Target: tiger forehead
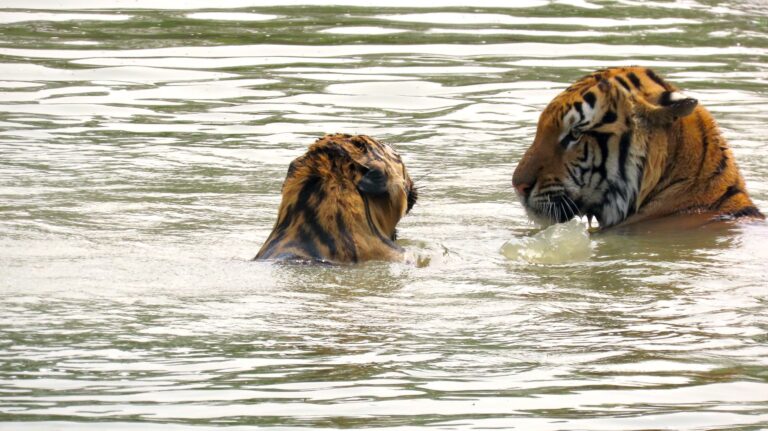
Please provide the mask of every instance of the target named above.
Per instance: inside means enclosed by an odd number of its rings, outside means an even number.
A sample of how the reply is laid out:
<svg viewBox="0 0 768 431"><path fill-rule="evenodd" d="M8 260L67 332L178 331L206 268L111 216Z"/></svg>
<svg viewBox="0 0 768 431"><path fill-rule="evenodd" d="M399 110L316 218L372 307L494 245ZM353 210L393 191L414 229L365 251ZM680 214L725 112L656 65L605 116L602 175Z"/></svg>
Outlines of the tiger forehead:
<svg viewBox="0 0 768 431"><path fill-rule="evenodd" d="M677 88L663 79L652 70L647 68L633 66L631 67L619 67L600 70L596 72L581 78L569 86L561 95L583 95L588 92L590 88L600 84L600 88L620 87L633 94L647 97L667 91L677 91Z"/></svg>
<svg viewBox="0 0 768 431"><path fill-rule="evenodd" d="M402 160L400 156L390 145L376 140L366 135L334 134L332 135L327 135L317 140L310 148L310 152L322 152L322 148L339 148L350 154L359 154L356 157L362 156L369 159L371 158L376 160L393 162L397 164L402 164Z"/></svg>
<svg viewBox="0 0 768 431"><path fill-rule="evenodd" d="M603 96L593 91L586 91L591 87L586 87L583 92L571 91L566 91L557 96L544 110L542 117L555 126L558 127L562 126L566 116L574 107L578 106L577 110L583 109L583 103L588 103L591 107L595 106L596 100Z"/></svg>
<svg viewBox="0 0 768 431"><path fill-rule="evenodd" d="M599 78L594 75L589 75L572 84L562 92L555 97L549 105L545 108L544 113L547 115L551 115L556 118L560 118L566 114L576 103L580 103L586 101L592 105L595 103L595 100L603 96L602 92L593 90L596 84L600 82L601 78Z"/></svg>
<svg viewBox="0 0 768 431"><path fill-rule="evenodd" d="M573 83L556 97L544 111L547 119L558 126L562 126L562 120L574 107L578 110L583 102L593 106L602 99L615 96L613 88L619 88L625 90L635 97L640 97L647 100L654 100L664 93L677 91L677 88L663 79L652 70L647 68L633 66L629 67L619 67L604 69L582 77Z"/></svg>

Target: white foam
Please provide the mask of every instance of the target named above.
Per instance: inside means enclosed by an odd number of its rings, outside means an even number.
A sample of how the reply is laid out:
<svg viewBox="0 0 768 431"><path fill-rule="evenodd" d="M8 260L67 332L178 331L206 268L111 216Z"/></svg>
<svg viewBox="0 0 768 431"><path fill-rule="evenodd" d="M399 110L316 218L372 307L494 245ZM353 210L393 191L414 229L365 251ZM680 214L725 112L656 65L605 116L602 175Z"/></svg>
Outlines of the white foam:
<svg viewBox="0 0 768 431"><path fill-rule="evenodd" d="M586 226L580 219L574 219L568 222L556 224L545 229L529 237L514 238L504 243L500 251L502 255L511 260L522 260L530 263L547 264L558 264L578 262L589 260L592 254L593 245Z"/></svg>

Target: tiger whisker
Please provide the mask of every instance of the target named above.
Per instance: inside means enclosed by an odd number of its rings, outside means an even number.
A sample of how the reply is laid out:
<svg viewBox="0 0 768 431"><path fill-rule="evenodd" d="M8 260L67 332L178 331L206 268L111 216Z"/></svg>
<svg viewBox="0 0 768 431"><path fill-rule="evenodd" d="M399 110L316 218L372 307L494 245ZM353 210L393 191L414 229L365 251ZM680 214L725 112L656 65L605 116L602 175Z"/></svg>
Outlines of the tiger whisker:
<svg viewBox="0 0 768 431"><path fill-rule="evenodd" d="M582 217L582 216L581 212L576 204L569 196L565 195L562 196L565 198L565 201L572 210L574 216Z"/></svg>
<svg viewBox="0 0 768 431"><path fill-rule="evenodd" d="M568 220L572 219L576 215L574 211L568 204L566 201L562 200L561 202L561 206L564 214Z"/></svg>
<svg viewBox="0 0 768 431"><path fill-rule="evenodd" d="M555 208L554 203L551 202L550 197L548 194L547 196L548 217L551 222L556 223L557 220L554 217L554 210Z"/></svg>
<svg viewBox="0 0 768 431"><path fill-rule="evenodd" d="M430 170L418 176L413 177L414 179L414 181L419 181L430 176L433 172L433 170Z"/></svg>

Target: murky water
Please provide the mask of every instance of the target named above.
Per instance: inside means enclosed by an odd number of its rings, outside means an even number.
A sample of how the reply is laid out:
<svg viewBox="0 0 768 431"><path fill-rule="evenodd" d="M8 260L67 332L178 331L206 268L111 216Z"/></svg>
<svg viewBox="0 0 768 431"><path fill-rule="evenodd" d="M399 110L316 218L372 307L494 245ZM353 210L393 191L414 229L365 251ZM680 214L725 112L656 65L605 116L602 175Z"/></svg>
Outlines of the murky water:
<svg viewBox="0 0 768 431"><path fill-rule="evenodd" d="M126 1L0 1L0 414L0 430L321 428L590 430L707 429L768 429L768 225L751 223L688 232L650 228L591 237L584 256L560 262L505 258L501 245L536 233L510 190L515 163L532 139L539 110L568 83L598 67L633 64L649 65L696 97L715 114L734 150L757 206L768 211L768 5L763 1L513 1L368 2L345 0L328 7L317 1ZM429 265L370 263L355 267L288 266L249 262L272 228L286 166L318 136L333 131L368 134L395 144L421 189L421 200L399 226L400 244Z"/></svg>

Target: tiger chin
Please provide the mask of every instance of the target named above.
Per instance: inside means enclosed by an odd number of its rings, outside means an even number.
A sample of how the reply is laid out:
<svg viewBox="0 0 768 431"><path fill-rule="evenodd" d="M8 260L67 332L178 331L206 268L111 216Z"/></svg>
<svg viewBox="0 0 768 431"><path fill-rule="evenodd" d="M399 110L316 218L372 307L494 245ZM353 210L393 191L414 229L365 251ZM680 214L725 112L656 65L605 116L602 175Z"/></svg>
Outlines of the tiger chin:
<svg viewBox="0 0 768 431"><path fill-rule="evenodd" d="M399 155L392 147L364 135L333 134L322 137L309 147L307 152L292 162L282 187L282 200L274 228L254 259L324 263L333 264L354 263L372 260L403 261L403 249L396 244L396 226L400 219L411 210L417 199L417 191Z"/></svg>
<svg viewBox="0 0 768 431"><path fill-rule="evenodd" d="M577 81L553 99L541 114L533 143L523 156L513 174L513 187L530 217L546 225L563 222L579 216L586 216L590 223L596 218L602 229L678 214L711 214L710 221L748 217L760 219L765 218L750 199L732 153L711 114L694 99L684 95L674 86L649 69L638 67L623 67L600 70Z"/></svg>

